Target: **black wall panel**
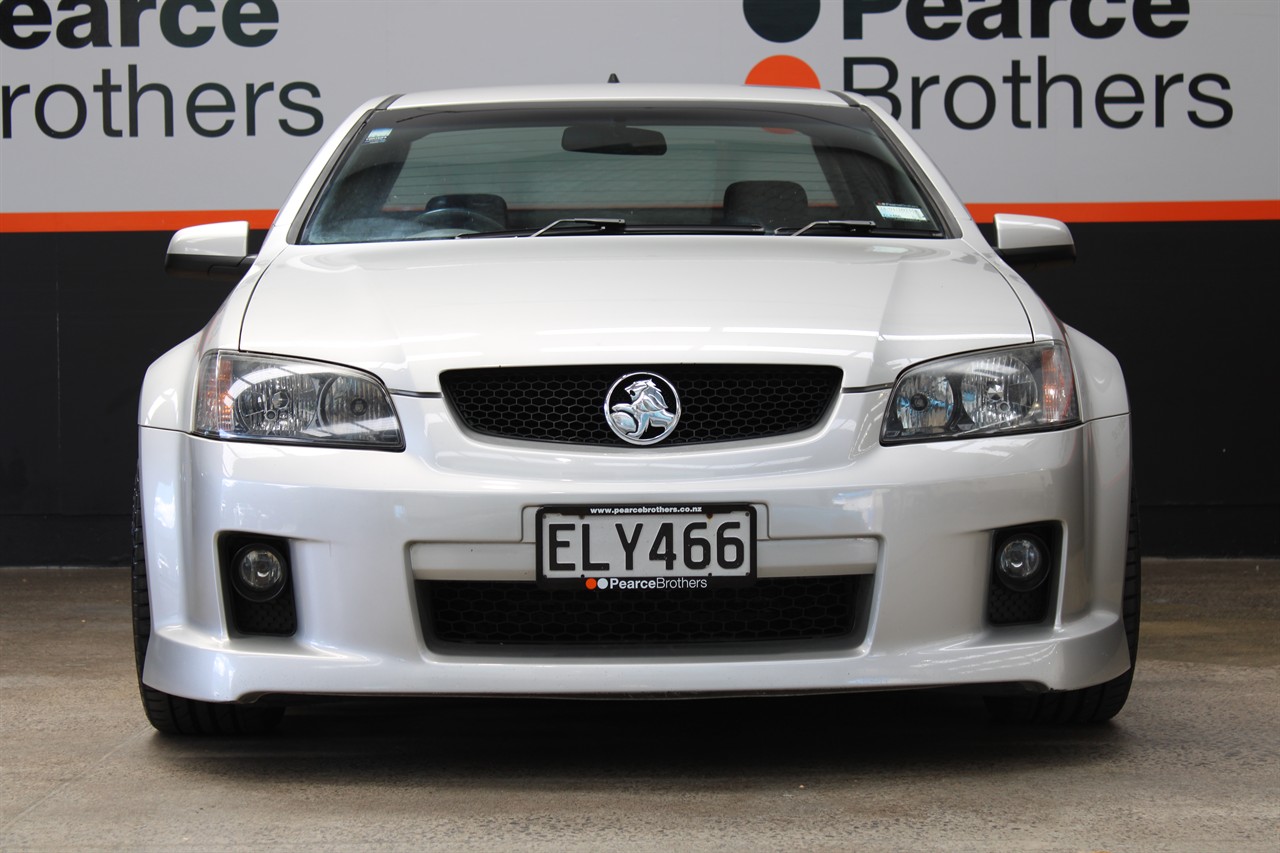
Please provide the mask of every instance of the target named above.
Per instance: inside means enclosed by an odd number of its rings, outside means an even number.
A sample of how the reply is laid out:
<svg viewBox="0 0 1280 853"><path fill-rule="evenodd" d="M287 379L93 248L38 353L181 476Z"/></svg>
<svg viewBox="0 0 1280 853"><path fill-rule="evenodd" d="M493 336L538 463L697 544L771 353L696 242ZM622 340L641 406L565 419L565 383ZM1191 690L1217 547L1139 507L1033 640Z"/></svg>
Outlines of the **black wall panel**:
<svg viewBox="0 0 1280 853"><path fill-rule="evenodd" d="M162 270L169 233L91 234L0 234L0 286L5 308L0 314L0 350L8 399L0 414L0 562L19 565L120 563L128 559L128 517L136 459L138 389L148 363L175 344L200 329L224 298L230 286L169 278Z"/></svg>
<svg viewBox="0 0 1280 853"><path fill-rule="evenodd" d="M1280 554L1280 393L1271 387L1277 335L1273 293L1280 278L1272 252L1280 243L1280 221L1245 222L1073 225L1079 260L1072 266L1024 274L1061 319L1101 342L1119 357L1125 371L1134 415L1135 455L1142 509L1144 552L1163 556L1274 556Z"/></svg>
<svg viewBox="0 0 1280 853"><path fill-rule="evenodd" d="M1278 277L1267 250L1280 244L1280 221L1232 223L1074 224L1080 259L1073 267L1027 271L1026 276L1061 318L1115 351L1125 368L1135 415L1136 461L1141 494L1144 552L1164 556L1280 556L1280 502L1274 484L1280 472L1280 394L1275 389L1274 314L1268 298ZM119 563L128 560L128 511L135 465L137 392L149 361L200 328L229 291L227 285L166 278L161 269L168 233L0 234L0 352L5 373L0 400L0 564L37 565Z"/></svg>

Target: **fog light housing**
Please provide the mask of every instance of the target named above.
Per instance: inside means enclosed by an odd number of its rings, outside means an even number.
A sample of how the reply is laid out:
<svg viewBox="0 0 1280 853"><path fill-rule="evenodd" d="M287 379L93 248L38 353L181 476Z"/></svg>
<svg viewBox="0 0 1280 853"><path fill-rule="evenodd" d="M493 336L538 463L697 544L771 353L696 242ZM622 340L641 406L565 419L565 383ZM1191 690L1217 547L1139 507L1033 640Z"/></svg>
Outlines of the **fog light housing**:
<svg viewBox="0 0 1280 853"><path fill-rule="evenodd" d="M288 579L287 561L276 547L262 543L253 543L240 548L233 558L231 575L236 592L247 600L260 603L270 601L279 596L284 589Z"/></svg>
<svg viewBox="0 0 1280 853"><path fill-rule="evenodd" d="M1016 592L1028 592L1040 586L1048 576L1051 563L1050 550L1040 537L1026 532L1017 532L1004 539L997 549L995 560L996 576L1005 587Z"/></svg>

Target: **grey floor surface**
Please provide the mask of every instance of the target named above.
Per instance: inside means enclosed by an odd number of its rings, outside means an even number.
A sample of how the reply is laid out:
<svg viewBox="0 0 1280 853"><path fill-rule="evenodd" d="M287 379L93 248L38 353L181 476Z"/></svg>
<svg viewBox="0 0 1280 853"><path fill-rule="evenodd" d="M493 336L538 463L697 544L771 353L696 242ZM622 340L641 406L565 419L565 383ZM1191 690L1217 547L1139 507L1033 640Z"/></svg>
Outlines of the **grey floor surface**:
<svg viewBox="0 0 1280 853"><path fill-rule="evenodd" d="M140 714L131 659L127 569L0 569L0 851L147 850L331 850L763 851L788 850L1280 851L1280 561L1181 562L1147 561L1142 646L1134 694L1117 721L1101 727L1054 729L995 726L971 698L926 693L682 702L595 702L452 700L348 704L291 710L279 734L266 739L173 739L154 734Z"/></svg>

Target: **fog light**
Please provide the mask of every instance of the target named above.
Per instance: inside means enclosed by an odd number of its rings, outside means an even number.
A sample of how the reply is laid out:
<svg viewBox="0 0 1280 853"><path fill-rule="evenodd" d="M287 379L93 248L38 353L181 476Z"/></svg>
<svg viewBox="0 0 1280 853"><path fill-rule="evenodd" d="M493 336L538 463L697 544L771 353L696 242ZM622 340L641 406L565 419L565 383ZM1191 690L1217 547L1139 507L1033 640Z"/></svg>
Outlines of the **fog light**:
<svg viewBox="0 0 1280 853"><path fill-rule="evenodd" d="M237 592L246 599L256 602L271 601L283 591L287 578L286 562L284 556L274 547L262 544L252 544L239 549L233 560L233 581Z"/></svg>
<svg viewBox="0 0 1280 853"><path fill-rule="evenodd" d="M1043 583L1048 574L1049 564L1049 550L1043 541L1037 536L1026 533L1017 533L1005 540L999 548L996 558L997 575L1002 583L1011 590L1022 592L1033 590Z"/></svg>

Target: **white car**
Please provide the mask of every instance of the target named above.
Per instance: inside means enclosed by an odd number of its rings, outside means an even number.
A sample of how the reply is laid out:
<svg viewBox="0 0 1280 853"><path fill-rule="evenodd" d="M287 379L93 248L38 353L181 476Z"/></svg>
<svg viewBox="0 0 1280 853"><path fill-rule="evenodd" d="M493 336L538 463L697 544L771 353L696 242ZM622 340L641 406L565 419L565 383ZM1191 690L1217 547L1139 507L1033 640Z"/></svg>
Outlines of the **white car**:
<svg viewBox="0 0 1280 853"><path fill-rule="evenodd" d="M272 728L290 702L333 696L685 697L931 688L977 691L1001 719L1094 722L1115 716L1128 696L1137 646L1139 565L1126 388L1117 359L1088 337L1060 323L1010 265L1072 257L1071 235L1059 221L998 215L993 249L932 162L881 109L842 93L792 89L612 85L422 93L369 101L344 121L306 169L254 256L246 222L184 228L169 244L170 271L240 280L206 328L153 363L142 387L134 569L136 654L144 708L156 729L179 733L249 732Z"/></svg>

